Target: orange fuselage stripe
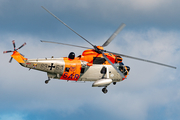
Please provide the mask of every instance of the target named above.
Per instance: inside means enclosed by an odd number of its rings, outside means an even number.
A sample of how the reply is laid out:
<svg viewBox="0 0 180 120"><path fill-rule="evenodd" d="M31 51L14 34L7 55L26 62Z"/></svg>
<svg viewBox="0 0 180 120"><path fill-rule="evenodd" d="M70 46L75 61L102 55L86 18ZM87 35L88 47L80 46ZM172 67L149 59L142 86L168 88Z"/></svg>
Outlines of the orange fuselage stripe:
<svg viewBox="0 0 180 120"><path fill-rule="evenodd" d="M79 79L81 70L81 61L77 59L76 58L72 60L68 58L65 57L64 60L65 64L65 68L63 74L60 79L68 80L77 81Z"/></svg>

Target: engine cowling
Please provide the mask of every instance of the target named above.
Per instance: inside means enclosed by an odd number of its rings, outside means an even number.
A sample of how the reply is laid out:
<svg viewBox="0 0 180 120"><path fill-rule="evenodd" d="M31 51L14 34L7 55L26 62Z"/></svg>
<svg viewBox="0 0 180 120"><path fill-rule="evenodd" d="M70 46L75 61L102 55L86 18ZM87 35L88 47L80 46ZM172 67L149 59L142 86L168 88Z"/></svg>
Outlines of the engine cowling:
<svg viewBox="0 0 180 120"><path fill-rule="evenodd" d="M110 85L112 83L112 79L102 79L95 81L92 85L92 87L104 87Z"/></svg>

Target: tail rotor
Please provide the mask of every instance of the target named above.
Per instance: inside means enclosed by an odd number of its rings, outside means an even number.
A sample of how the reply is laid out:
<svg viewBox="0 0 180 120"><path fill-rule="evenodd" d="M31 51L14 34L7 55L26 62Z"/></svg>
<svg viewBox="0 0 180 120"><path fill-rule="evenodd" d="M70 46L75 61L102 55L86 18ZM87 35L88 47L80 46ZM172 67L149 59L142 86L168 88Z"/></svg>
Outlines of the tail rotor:
<svg viewBox="0 0 180 120"><path fill-rule="evenodd" d="M11 50L7 51L3 51L4 55L6 53L14 52L13 53L18 50L22 48L22 47L26 45L26 43L22 44L19 48L16 49L15 40L12 41L14 49L13 51ZM10 64L13 58L12 56L9 61Z"/></svg>

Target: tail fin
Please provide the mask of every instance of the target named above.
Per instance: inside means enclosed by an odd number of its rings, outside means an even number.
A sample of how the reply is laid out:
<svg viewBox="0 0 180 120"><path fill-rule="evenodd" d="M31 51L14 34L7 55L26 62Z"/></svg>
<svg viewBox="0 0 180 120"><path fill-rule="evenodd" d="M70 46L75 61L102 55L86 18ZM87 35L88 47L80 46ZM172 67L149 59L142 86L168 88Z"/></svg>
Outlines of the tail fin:
<svg viewBox="0 0 180 120"><path fill-rule="evenodd" d="M12 55L10 56L13 58L19 63L25 63L25 61L23 61L28 59L26 58L19 53L18 51L14 51Z"/></svg>

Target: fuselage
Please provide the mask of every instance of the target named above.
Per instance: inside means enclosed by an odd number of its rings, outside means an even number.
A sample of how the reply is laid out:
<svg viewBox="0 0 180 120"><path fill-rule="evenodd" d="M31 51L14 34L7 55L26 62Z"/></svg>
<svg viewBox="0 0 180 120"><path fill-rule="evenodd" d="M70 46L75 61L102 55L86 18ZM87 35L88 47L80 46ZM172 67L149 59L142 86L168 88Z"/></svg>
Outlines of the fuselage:
<svg viewBox="0 0 180 120"><path fill-rule="evenodd" d="M13 53L11 56L13 58L19 63L23 66L30 69L33 69L45 72L47 72L48 78L49 79L53 78L54 79L58 79L74 81L95 81L106 78L112 79L113 82L116 82L124 80L120 74L113 67L109 62L105 60L101 53L100 55L92 49L89 49L84 51L82 55L80 55L77 57L75 57L75 53L71 52L68 57L58 58L54 58L34 59L28 59L23 57L19 52L15 51ZM126 78L128 74L130 69L130 68L122 63L122 58L109 53L105 53L105 54L112 63L123 73ZM107 74L107 68L108 70L108 77Z"/></svg>
<svg viewBox="0 0 180 120"><path fill-rule="evenodd" d="M119 74L111 65L93 64L89 66L88 62L81 60L78 58L76 58L72 60L66 57L63 58L54 58L36 59L31 59L25 60L25 63L21 63L21 65L30 69L33 69L45 72L47 72L48 78L59 79L65 80L80 81L95 81L99 79L106 78L107 74L107 73L101 73L103 66L108 67L109 71L109 76L112 80L117 82L122 80L122 78ZM114 64L119 68L120 65L118 64Z"/></svg>

